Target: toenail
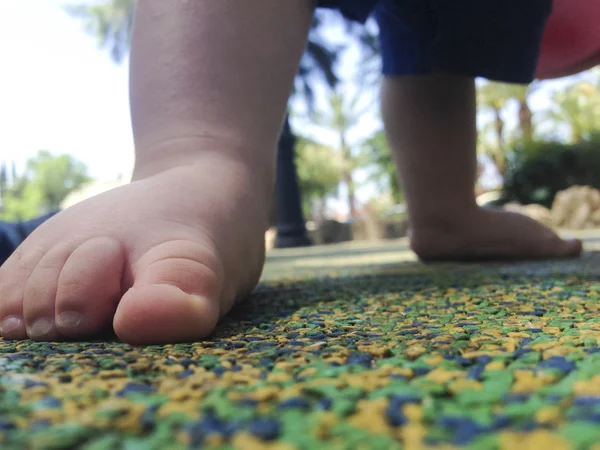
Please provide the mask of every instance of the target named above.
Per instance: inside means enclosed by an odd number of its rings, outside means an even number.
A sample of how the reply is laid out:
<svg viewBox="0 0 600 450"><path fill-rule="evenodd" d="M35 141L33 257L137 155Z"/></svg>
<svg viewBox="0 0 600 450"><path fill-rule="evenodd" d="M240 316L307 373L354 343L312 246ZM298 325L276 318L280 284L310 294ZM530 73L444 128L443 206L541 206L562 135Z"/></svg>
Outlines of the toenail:
<svg viewBox="0 0 600 450"><path fill-rule="evenodd" d="M17 317L13 316L8 316L10 317L5 318L0 327L0 334L5 335L12 331L17 329L22 326L23 320Z"/></svg>
<svg viewBox="0 0 600 450"><path fill-rule="evenodd" d="M41 318L34 322L32 326L28 329L28 334L30 338L36 338L43 337L51 332L54 327L54 322L46 318Z"/></svg>
<svg viewBox="0 0 600 450"><path fill-rule="evenodd" d="M60 314L57 319L57 323L59 327L66 328L76 328L81 322L82 318L82 314L72 311L67 311Z"/></svg>

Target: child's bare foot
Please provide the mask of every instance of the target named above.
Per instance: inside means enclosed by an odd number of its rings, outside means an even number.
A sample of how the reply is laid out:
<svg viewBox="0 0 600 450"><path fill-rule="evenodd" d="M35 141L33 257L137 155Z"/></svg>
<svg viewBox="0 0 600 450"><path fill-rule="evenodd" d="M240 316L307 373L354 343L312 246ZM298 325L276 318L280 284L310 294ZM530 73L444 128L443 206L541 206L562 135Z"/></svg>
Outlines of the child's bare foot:
<svg viewBox="0 0 600 450"><path fill-rule="evenodd" d="M411 247L422 260L427 262L438 261L509 260L523 260L572 257L578 256L582 250L581 240L564 240L551 230L534 220L521 214L497 210L477 209L470 214L459 214L447 220L437 220L426 223L416 224L411 230Z"/></svg>
<svg viewBox="0 0 600 450"><path fill-rule="evenodd" d="M384 77L382 93L382 112L393 155L399 167L411 220L411 247L423 261L454 260L519 260L578 256L583 249L580 241L564 241L551 230L526 216L510 212L481 209L477 206L474 193L477 172L476 145L476 98L474 78L441 74L418 77Z"/></svg>
<svg viewBox="0 0 600 450"><path fill-rule="evenodd" d="M231 308L235 298L249 293L258 281L264 260L264 231L266 227L269 187L242 164L222 155L209 153L189 165L172 168L87 200L57 215L38 228L0 268L0 320L2 337L8 339L56 340L63 338L88 338L113 327L120 339L132 344L168 343L202 338L212 332L219 318Z"/></svg>
<svg viewBox="0 0 600 450"><path fill-rule="evenodd" d="M306 0L243 2L233 0L177 2L146 0L136 5L130 62L130 99L137 168L133 183L98 196L62 212L38 228L0 268L0 325L3 338L49 340L63 337L86 338L113 326L120 339L133 344L168 343L202 338L212 332L219 318L231 308L235 298L248 294L259 280L264 258L264 236L268 223L268 212L273 186L276 142L313 15L314 1Z"/></svg>

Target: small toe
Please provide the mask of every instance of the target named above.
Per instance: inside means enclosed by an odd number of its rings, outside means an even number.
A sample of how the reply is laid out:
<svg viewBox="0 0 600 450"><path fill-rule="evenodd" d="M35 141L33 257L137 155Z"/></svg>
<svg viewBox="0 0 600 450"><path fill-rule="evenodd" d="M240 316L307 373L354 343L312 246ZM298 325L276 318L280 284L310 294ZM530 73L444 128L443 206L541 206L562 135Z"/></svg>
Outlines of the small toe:
<svg viewBox="0 0 600 450"><path fill-rule="evenodd" d="M72 250L69 246L59 244L44 255L30 275L25 285L23 300L23 313L29 337L34 340L50 341L60 339L60 335L55 325L55 302L59 276Z"/></svg>
<svg viewBox="0 0 600 450"><path fill-rule="evenodd" d="M24 292L27 281L35 268L43 257L45 253L40 247L36 250L26 243L18 247L16 251L4 262L0 268L0 334L4 339L17 340L28 339L23 311L24 296Z"/></svg>
<svg viewBox="0 0 600 450"><path fill-rule="evenodd" d="M20 316L11 315L4 318L0 324L0 335L3 339L14 340L22 340L27 339L27 335L25 323L24 319Z"/></svg>
<svg viewBox="0 0 600 450"><path fill-rule="evenodd" d="M55 311L57 327L61 334L67 337L78 338L96 335L111 327L114 313L121 296L121 281L126 258L125 252L119 241L110 237L96 237L85 242L76 248L65 263L60 275L58 282Z"/></svg>

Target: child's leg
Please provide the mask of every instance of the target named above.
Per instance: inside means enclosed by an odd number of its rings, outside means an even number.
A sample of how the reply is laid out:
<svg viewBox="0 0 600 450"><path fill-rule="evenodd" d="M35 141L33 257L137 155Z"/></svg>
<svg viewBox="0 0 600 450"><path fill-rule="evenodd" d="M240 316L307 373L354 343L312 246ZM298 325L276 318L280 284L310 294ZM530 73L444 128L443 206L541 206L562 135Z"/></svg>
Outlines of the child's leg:
<svg viewBox="0 0 600 450"><path fill-rule="evenodd" d="M472 78L444 75L431 75L412 77L385 77L382 90L382 108L386 131L406 194L411 226L411 246L423 260L455 260L517 258L521 259L576 256L581 252L581 242L561 240L554 232L533 220L519 214L481 209L476 205L474 190L476 170L476 109L474 80Z"/></svg>
<svg viewBox="0 0 600 450"><path fill-rule="evenodd" d="M133 182L78 204L41 225L0 268L0 321L2 338L49 340L65 337L88 337L113 326L119 337L133 344L174 342L201 338L212 331L219 317L226 313L237 296L249 293L260 277L264 256L264 239L273 184L276 143L292 83L305 42L313 10L312 0L255 0L183 1L143 0L136 11L131 64L131 106L136 148L136 165Z"/></svg>

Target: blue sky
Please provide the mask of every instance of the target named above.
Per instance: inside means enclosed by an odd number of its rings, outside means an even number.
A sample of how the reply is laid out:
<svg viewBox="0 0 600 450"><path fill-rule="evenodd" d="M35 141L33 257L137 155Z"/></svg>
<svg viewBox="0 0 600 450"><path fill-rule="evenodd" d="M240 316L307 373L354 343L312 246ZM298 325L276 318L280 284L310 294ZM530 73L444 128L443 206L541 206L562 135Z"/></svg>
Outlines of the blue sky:
<svg viewBox="0 0 600 450"><path fill-rule="evenodd" d="M133 164L133 141L130 126L128 95L128 75L127 64L117 65L111 60L107 51L98 47L94 38L86 34L80 21L68 15L64 10L65 5L86 0L0 0L0 54L3 58L0 79L0 158L17 161L18 167L23 167L25 160L42 148L55 153L70 153L86 163L93 177L107 180L114 179L123 173L128 175ZM545 84L531 99L534 110L542 109L548 104L550 92L564 85L564 80ZM378 125L372 113L353 131L351 138L360 138ZM351 74L356 66L356 52L350 52L344 60L342 73ZM336 137L329 133L305 126L320 140L336 145ZM369 92L366 99L376 109L375 92ZM329 34L332 39L343 39L342 33L332 29ZM366 189L359 195L364 199L373 194L372 190Z"/></svg>

